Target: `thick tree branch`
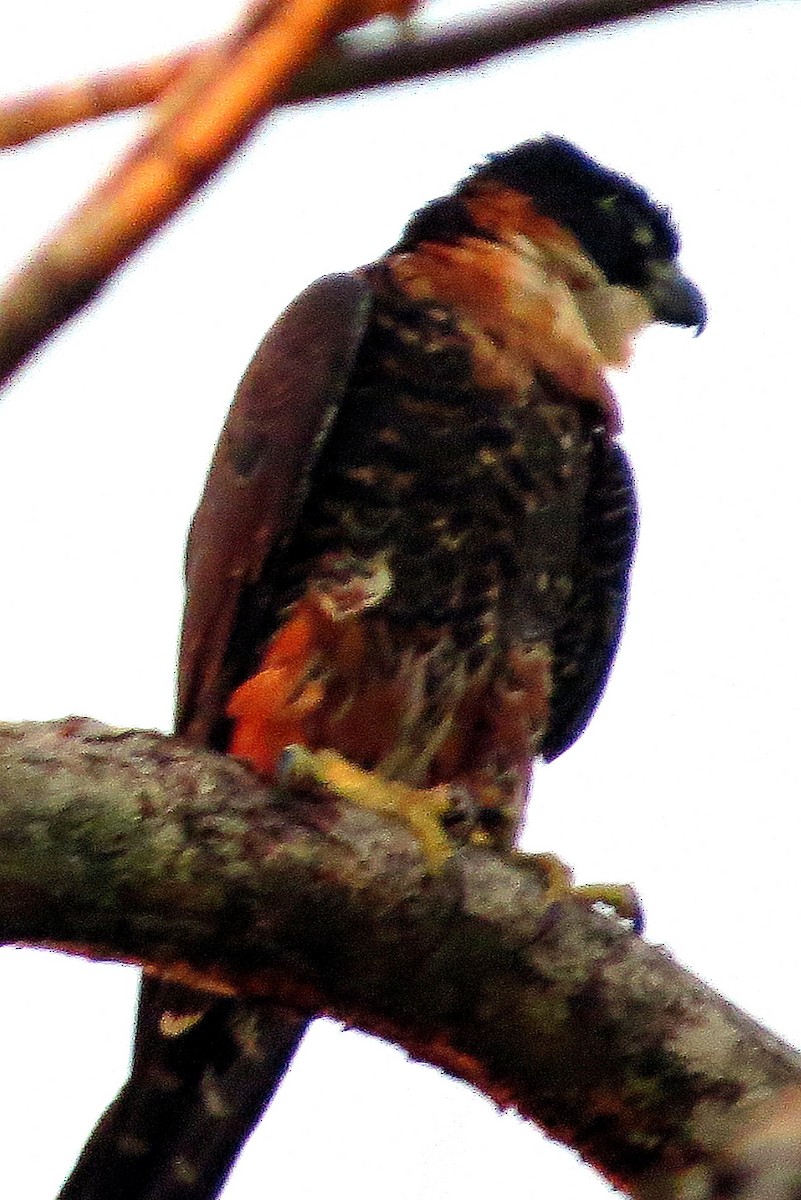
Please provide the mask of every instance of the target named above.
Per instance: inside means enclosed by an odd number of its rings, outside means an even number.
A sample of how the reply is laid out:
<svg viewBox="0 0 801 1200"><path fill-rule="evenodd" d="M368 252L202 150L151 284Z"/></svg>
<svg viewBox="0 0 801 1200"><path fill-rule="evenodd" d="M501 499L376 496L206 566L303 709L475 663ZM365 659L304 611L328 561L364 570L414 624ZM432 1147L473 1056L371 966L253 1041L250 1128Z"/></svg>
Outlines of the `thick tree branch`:
<svg viewBox="0 0 801 1200"><path fill-rule="evenodd" d="M394 1040L520 1111L575 1148L618 1184L637 1195L674 1196L683 1178L686 1195L714 1194L718 1154L747 1115L786 1086L801 1086L801 1058L677 965L668 955L571 899L546 906L537 874L474 848L458 850L438 875L429 874L406 828L330 800L270 794L244 766L156 734L121 732L75 718L59 723L0 726L0 936L6 941L61 947L93 956L121 958L217 990L270 997L305 1010L328 1012Z"/></svg>

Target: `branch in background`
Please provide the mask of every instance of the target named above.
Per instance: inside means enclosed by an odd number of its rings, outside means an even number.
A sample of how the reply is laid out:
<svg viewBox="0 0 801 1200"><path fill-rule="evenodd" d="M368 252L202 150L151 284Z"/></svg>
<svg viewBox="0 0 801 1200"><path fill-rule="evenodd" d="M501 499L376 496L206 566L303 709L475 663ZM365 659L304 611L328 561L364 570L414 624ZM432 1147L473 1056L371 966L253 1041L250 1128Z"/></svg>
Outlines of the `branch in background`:
<svg viewBox="0 0 801 1200"><path fill-rule="evenodd" d="M75 718L59 723L0 726L0 935L5 940L143 963L163 974L220 991L268 997L305 1011L324 1011L385 1037L477 1086L501 1104L510 1104L576 1149L615 1183L639 1197L712 1196L732 1159L719 1157L743 1122L767 1098L801 1085L801 1058L677 965L668 955L570 898L547 907L537 876L482 849L462 848L432 878L413 838L400 823L384 823L367 811L302 795L280 798L237 762L155 734L122 732Z"/></svg>
<svg viewBox="0 0 801 1200"><path fill-rule="evenodd" d="M57 85L0 103L0 148L10 148L22 145L40 136L92 119L136 108L157 100L169 90L202 53L208 53L211 47L197 47L176 54L82 79L69 84Z"/></svg>
<svg viewBox="0 0 801 1200"><path fill-rule="evenodd" d="M421 25L402 28L391 40L380 46L362 45L347 40L335 42L308 68L299 74L285 101L290 104L340 96L367 89L476 66L502 54L534 46L567 35L589 31L626 20L690 6L697 8L720 4L720 0L543 0L522 11L518 8L450 24L440 31Z"/></svg>
<svg viewBox="0 0 801 1200"><path fill-rule="evenodd" d="M68 124L157 99L161 102L153 127L61 227L12 278L0 296L0 384L7 380L50 334L86 305L118 268L226 163L254 126L275 106L335 95L479 63L502 52L627 18L714 0L545 0L529 12L502 14L456 26L444 33L406 28L386 44L372 49L338 43L314 62L317 52L343 30L382 14L406 16L417 6L412 0L256 0L230 35L178 55L13 102L0 109L0 144L10 145Z"/></svg>
<svg viewBox="0 0 801 1200"><path fill-rule="evenodd" d="M411 23L383 38L380 43L337 40L299 75L278 107L346 95L370 88L476 66L502 54L573 33L681 7L709 5L719 0L544 0L528 10L500 12L451 24L444 30ZM149 104L163 96L185 70L211 48L199 45L170 56L108 72L64 85L58 85L0 104L0 148L10 148L71 125Z"/></svg>
<svg viewBox="0 0 801 1200"><path fill-rule="evenodd" d="M151 130L7 284L0 298L0 383L7 379L46 337L88 302L117 268L185 203L241 144L253 127L274 105L303 65L309 62L325 42L348 27L382 13L407 14L410 0L259 0L248 9L237 27L194 60L163 96Z"/></svg>

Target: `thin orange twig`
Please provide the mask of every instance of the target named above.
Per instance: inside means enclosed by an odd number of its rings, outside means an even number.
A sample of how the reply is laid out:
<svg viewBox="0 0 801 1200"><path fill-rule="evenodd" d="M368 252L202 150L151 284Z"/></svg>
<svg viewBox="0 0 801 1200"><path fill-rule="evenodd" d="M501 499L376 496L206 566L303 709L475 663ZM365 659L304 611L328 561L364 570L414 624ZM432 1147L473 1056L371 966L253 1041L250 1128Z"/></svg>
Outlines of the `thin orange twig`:
<svg viewBox="0 0 801 1200"><path fill-rule="evenodd" d="M406 0L261 0L249 8L237 27L181 73L163 98L151 129L85 201L12 278L0 295L0 383L9 377L44 339L95 295L109 276L213 174L287 89L296 72L310 60L325 41L349 26L385 12L404 16L410 9Z"/></svg>
<svg viewBox="0 0 801 1200"><path fill-rule="evenodd" d="M85 121L148 104L164 94L208 47L198 46L162 58L89 77L67 84L48 87L21 97L0 103L0 148L19 146L37 137Z"/></svg>

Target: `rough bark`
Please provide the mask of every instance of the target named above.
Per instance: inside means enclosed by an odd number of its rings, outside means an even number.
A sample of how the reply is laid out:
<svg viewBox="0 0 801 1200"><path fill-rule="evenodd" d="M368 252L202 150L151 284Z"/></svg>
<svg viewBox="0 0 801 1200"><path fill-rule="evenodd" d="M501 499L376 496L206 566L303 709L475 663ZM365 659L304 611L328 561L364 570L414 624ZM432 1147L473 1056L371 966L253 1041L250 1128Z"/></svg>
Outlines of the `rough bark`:
<svg viewBox="0 0 801 1200"><path fill-rule="evenodd" d="M438 874L428 871L414 839L402 825L329 799L270 791L241 764L154 733L117 731L81 718L0 727L0 935L3 940L134 962L215 990L268 997L307 1011L324 1011L387 1038L477 1086L502 1104L512 1104L632 1194L654 1196L719 1194L720 1153L759 1103L801 1083L801 1058L678 965L668 954L570 897L547 904L538 872L476 848L459 848Z"/></svg>

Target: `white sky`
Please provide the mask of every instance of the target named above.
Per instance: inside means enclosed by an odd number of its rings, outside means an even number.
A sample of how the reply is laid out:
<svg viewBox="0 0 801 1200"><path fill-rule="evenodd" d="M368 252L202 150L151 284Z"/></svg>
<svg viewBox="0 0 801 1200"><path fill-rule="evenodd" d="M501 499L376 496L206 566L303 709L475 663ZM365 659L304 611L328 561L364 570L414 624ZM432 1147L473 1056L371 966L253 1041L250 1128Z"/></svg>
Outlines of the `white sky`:
<svg viewBox="0 0 801 1200"><path fill-rule="evenodd" d="M182 545L212 447L239 375L266 327L299 289L317 275L366 262L393 242L409 212L452 186L481 156L547 130L563 134L670 205L683 232L685 267L707 293L711 320L702 339L660 328L642 338L634 368L620 382L627 445L640 482L642 529L628 625L606 701L579 745L539 775L525 846L555 851L575 865L581 880L635 880L647 906L649 935L790 1041L801 1042L797 960L798 724L797 524L801 501L797 367L799 250L795 158L801 5L763 2L650 20L513 57L468 75L281 116L259 132L241 157L30 366L0 404L0 506L5 577L0 602L0 715L11 720L85 713L110 722L169 729L180 608ZM600 1199L607 1186L519 1119L382 1044L319 1022L225 1191L226 1200L347 1196L351 1200L484 1200L487 1194ZM129 969L10 949L0 952L0 1143L3 1193L19 1200L51 1200L90 1127L125 1075L137 975ZM127 7L96 0L25 0L0 17L0 81L7 94L167 50L225 25L240 6L231 0L141 0ZM82 192L136 128L136 119L121 118L50 139L0 160L0 267L7 271Z"/></svg>

